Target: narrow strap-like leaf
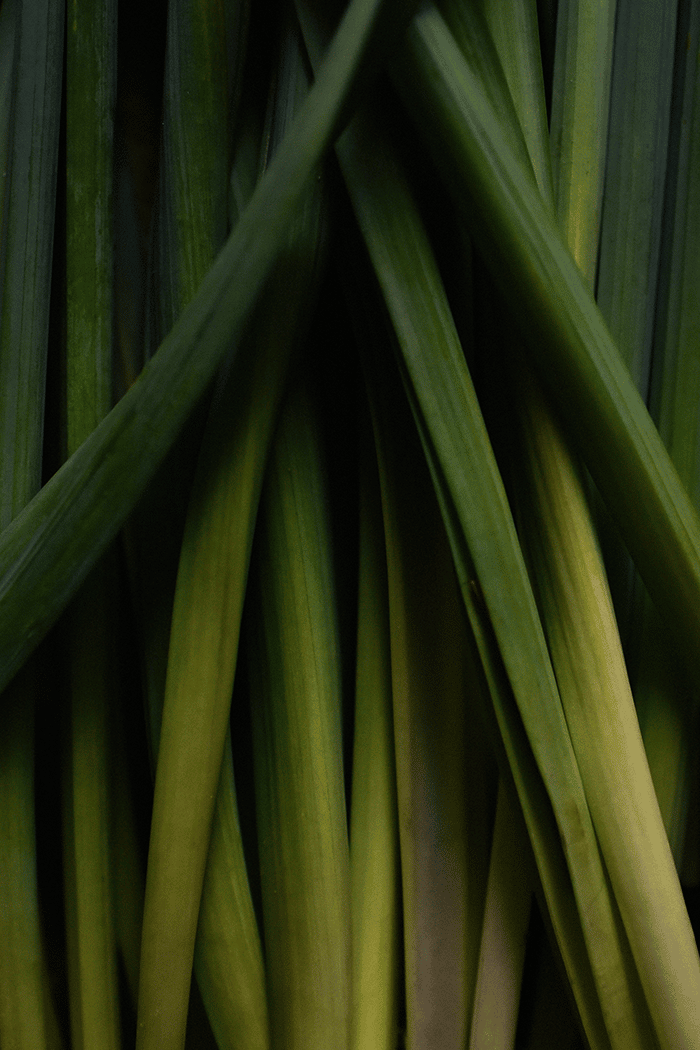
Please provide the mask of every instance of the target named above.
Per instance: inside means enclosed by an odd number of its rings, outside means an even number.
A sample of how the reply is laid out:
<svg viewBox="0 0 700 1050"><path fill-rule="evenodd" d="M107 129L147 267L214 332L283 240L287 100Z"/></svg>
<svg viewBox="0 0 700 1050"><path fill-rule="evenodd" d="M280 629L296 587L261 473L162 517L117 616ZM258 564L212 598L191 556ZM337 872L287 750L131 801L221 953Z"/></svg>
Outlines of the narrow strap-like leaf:
<svg viewBox="0 0 700 1050"><path fill-rule="evenodd" d="M400 887L399 844L391 684L391 664L385 542L376 459L369 418L364 418L364 428L361 433L358 621L355 711L350 822L351 895L353 952L351 1050L394 1050L396 1043L400 990Z"/></svg>
<svg viewBox="0 0 700 1050"><path fill-rule="evenodd" d="M480 893L470 883L470 869L467 762L467 738L473 674L465 617L449 546L428 470L398 376L387 370L394 384L384 382L383 370L367 363L366 367L377 449L387 550L393 708L401 862L407 1030L407 1047L462 1048L468 1036L476 974L479 909L469 910Z"/></svg>
<svg viewBox="0 0 700 1050"><path fill-rule="evenodd" d="M306 386L299 382L289 392L276 433L265 481L258 528L255 566L252 571L247 661L250 681L257 822L272 1045L290 1050L347 1050L350 1042L351 962L350 869L343 775L340 646L333 572L327 481L314 405Z"/></svg>
<svg viewBox="0 0 700 1050"><path fill-rule="evenodd" d="M43 431L44 388L48 333L63 56L63 7L59 0L22 0L16 18L17 45L12 108L11 158L7 192L12 206L7 208L7 224L0 320L0 387L2 431L0 437L0 527L4 527L38 490L41 479L41 435Z"/></svg>
<svg viewBox="0 0 700 1050"><path fill-rule="evenodd" d="M590 287L594 287L597 260L607 142L616 4L618 0L558 0L550 131L552 163L557 213L564 238Z"/></svg>
<svg viewBox="0 0 700 1050"><path fill-rule="evenodd" d="M157 221L158 247L158 273L157 282L159 330L166 335L197 290L225 238L227 230L228 161L230 152L228 102L229 74L227 63L229 43L226 36L226 5L218 0L211 0L205 8L185 0L172 0L168 9L162 147L160 213Z"/></svg>
<svg viewBox="0 0 700 1050"><path fill-rule="evenodd" d="M495 0L481 0L474 6L481 11L493 40L522 130L524 140L544 201L554 200L554 193L542 67L540 56L536 1L532 0L517 0L507 6ZM476 12L457 0L442 0L440 8L463 53L466 41L473 32ZM483 48L485 41L479 35L479 47Z"/></svg>
<svg viewBox="0 0 700 1050"><path fill-rule="evenodd" d="M529 513L524 530L532 556L532 569L564 708L598 838L628 938L659 1045L667 1050L696 1046L699 1037L698 1008L700 1001L700 961L647 763L601 559L580 481L544 402L523 374L517 374L518 400L524 422L521 446L528 453L524 474L530 482L524 501ZM635 1015L643 1032L648 1028L643 1003Z"/></svg>

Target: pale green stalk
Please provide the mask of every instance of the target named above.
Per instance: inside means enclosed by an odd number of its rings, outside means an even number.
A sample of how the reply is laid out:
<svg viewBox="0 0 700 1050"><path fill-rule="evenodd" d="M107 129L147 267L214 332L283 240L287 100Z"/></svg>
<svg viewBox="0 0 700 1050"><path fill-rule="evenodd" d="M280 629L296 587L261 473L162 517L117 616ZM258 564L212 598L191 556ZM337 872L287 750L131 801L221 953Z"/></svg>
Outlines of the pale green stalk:
<svg viewBox="0 0 700 1050"><path fill-rule="evenodd" d="M484 712L496 743L501 769L507 769L514 782L533 851L549 920L589 1045L593 1048L611 1048L589 959L573 886L552 808L525 734L521 719L507 679L480 592L475 585L465 596L465 602L477 643L493 705L491 710L485 705ZM474 578L469 569L470 559L460 536L459 524L438 467L433 458L431 468L450 533L454 557L467 571L467 578ZM424 447L430 447L426 437Z"/></svg>
<svg viewBox="0 0 700 1050"><path fill-rule="evenodd" d="M267 998L261 941L249 887L238 814L230 737L224 751L199 912L194 959L194 969L199 989L219 1050L267 1050L270 1044Z"/></svg>
<svg viewBox="0 0 700 1050"><path fill-rule="evenodd" d="M485 693L459 601L442 640L433 646L414 606L420 592L437 608L446 610L456 593L439 555L442 527L439 523L409 526L407 504L436 510L427 473L421 469L422 452L416 438L399 376L380 364L391 350L386 331L388 322L366 266L355 255L343 266L373 414L386 519L392 528L390 564L394 572L389 601L393 643L392 670L398 690L394 697L396 763L399 776L399 819L401 839L408 1042L420 1046L423 1035L431 1041L458 1041L468 1031L488 870L488 854L495 797L494 762L482 728L479 708ZM414 550L421 527L436 529L436 540L424 544L427 549L437 548L436 560L442 567L428 585L429 570L420 571L405 558ZM432 756L440 752L444 766L438 785ZM427 701L426 673L439 688ZM405 564L410 582L401 584L400 562ZM430 675L425 669L435 657L441 667ZM450 796L450 784L463 796L457 804ZM452 726L452 736L444 739L445 727ZM452 975L443 982L439 975L446 970ZM400 600L403 593L408 595L404 610ZM461 724L465 735L454 738ZM413 456L416 468L406 466Z"/></svg>
<svg viewBox="0 0 700 1050"><path fill-rule="evenodd" d="M200 908L194 966L202 995L220 1047L267 1047L269 1043L268 1015L261 945L247 882L237 810L230 745L225 748ZM241 563L242 580L245 586L247 562L266 456L288 370L290 356L299 338L297 326L304 324L304 312L312 302L319 200L313 194L295 224L293 241L272 279L255 316L251 339L255 347L251 365L244 374L240 369L232 375L229 413L240 421L236 428L249 444L233 449L227 469L231 472L230 484L240 487L240 520L246 519L245 564ZM280 81L280 104L276 109L275 143L283 133L305 78L294 42L288 41L285 64ZM241 482L240 463L247 463L245 484ZM238 973L238 980L231 980L231 971ZM238 179L238 190L245 192ZM243 602L242 589L237 600Z"/></svg>
<svg viewBox="0 0 700 1050"><path fill-rule="evenodd" d="M386 559L377 466L369 419L365 418L361 434L360 469L359 578L355 714L350 821L351 898L352 917L352 995L351 1050L395 1050L397 1036L400 963L400 865L392 711L391 664Z"/></svg>
<svg viewBox="0 0 700 1050"><path fill-rule="evenodd" d="M478 5L484 16L501 63L542 197L547 202L554 197L554 193L542 64L540 53L536 0L514 0L508 5L492 0L479 0ZM454 23L448 15L448 10L453 6L464 12L464 4L450 0L450 4L445 3L445 17L459 43L460 38Z"/></svg>
<svg viewBox="0 0 700 1050"><path fill-rule="evenodd" d="M580 482L543 405L532 389L525 394L526 379L518 376L522 412L527 418L526 441L534 514L526 532L533 554L533 570L563 703L596 830L660 1046L666 1050L700 1046L700 961L648 768L604 572Z"/></svg>
<svg viewBox="0 0 700 1050"><path fill-rule="evenodd" d="M350 866L344 790L339 633L332 556L327 483L314 407L305 386L296 385L286 400L267 470L256 539L257 559L251 594L248 657L258 838L272 1047L276 1050L347 1050L350 1044L351 1006L351 931Z"/></svg>
<svg viewBox="0 0 700 1050"><path fill-rule="evenodd" d="M230 736L229 731L224 750L202 891L195 944L194 967L198 987L220 1050L242 1046L264 1050L269 1046L269 1025L261 942L249 887L239 821ZM265 406L260 413L270 426L274 416L276 389L285 377L285 352L275 358L275 340L267 340L258 336L255 357L256 367L243 380L241 403L251 407L257 417L259 406ZM258 165L258 136L240 136L231 176L230 208L235 217L242 211L253 191ZM268 309L272 317L277 313L267 293L259 312ZM244 409L239 409L243 415L243 427L257 429Z"/></svg>

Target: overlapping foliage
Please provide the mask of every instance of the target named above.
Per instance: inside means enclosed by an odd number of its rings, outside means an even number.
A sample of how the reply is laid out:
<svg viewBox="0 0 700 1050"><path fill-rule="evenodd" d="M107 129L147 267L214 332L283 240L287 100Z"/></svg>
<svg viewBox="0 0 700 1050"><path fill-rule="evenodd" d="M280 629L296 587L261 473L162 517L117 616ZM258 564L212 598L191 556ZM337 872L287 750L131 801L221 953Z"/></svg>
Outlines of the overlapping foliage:
<svg viewBox="0 0 700 1050"><path fill-rule="evenodd" d="M340 1050L589 1047L593 1050L700 1050L700 969L692 905L700 876L697 716L700 638L698 195L700 6L695 0L536 0L351 1L343 13L327 0L281 0L264 12L242 0L169 0L154 16L122 3L3 0L0 9L0 616L0 1048L98 1047ZM155 28L147 55L119 27L148 17Z"/></svg>

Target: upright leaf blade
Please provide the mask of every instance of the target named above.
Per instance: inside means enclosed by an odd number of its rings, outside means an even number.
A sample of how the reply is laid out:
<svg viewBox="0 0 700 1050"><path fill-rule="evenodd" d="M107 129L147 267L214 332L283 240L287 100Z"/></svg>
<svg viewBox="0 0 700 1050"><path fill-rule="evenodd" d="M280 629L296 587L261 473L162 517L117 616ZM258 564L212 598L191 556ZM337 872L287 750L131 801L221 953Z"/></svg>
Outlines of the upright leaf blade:
<svg viewBox="0 0 700 1050"><path fill-rule="evenodd" d="M4 527L38 490L41 480L41 450L54 224L63 56L63 5L57 0L23 0L19 6L11 152L8 192L12 207L8 209L0 326L0 412L3 427L0 437L0 527Z"/></svg>
<svg viewBox="0 0 700 1050"><path fill-rule="evenodd" d="M400 994L399 982L401 934L399 845L391 684L391 663L385 545L376 455L367 412L361 434L358 614L354 740L353 744L350 834L352 946L352 1005L351 1050L393 1050L396 1044Z"/></svg>
<svg viewBox="0 0 700 1050"><path fill-rule="evenodd" d="M598 250L608 127L615 19L617 0L558 0L550 131L553 175L558 219L566 242L590 286L594 287Z"/></svg>
<svg viewBox="0 0 700 1050"><path fill-rule="evenodd" d="M294 1050L348 1049L350 1041L351 968L350 868L343 777L340 646L333 572L327 484L314 405L307 388L299 382L288 393L273 446L262 499L256 560L252 583L248 659L253 729L256 802L272 1045Z"/></svg>

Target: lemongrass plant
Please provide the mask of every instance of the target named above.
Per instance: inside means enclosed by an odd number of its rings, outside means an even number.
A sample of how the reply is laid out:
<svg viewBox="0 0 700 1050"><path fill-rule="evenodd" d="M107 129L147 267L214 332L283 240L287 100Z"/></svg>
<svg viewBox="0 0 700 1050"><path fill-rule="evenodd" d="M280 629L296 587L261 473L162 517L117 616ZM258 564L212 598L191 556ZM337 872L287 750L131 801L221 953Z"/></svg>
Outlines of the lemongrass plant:
<svg viewBox="0 0 700 1050"><path fill-rule="evenodd" d="M135 114L123 25L152 15L122 3L0 0L0 1048L81 1048L436 1050L563 1046L593 1050L700 1050L700 963L691 883L697 881L700 528L698 517L697 238L697 0L442 0L438 2L279 0L263 9L244 0L164 0L151 67L166 59L156 100ZM625 600L627 551L644 585L644 599ZM145 127L157 171L133 162Z"/></svg>

